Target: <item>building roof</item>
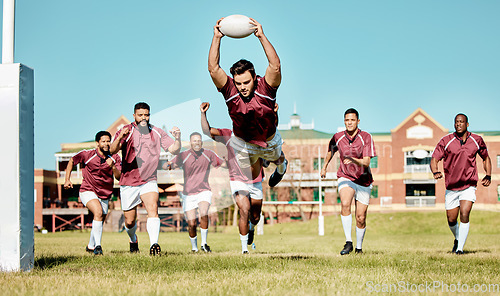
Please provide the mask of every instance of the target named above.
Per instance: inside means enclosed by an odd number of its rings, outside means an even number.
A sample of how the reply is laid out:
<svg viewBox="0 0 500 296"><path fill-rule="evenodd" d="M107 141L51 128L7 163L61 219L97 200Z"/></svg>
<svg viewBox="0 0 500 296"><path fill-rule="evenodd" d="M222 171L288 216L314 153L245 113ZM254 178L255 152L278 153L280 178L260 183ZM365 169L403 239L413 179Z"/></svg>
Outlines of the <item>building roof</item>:
<svg viewBox="0 0 500 296"><path fill-rule="evenodd" d="M291 129L289 130L279 130L280 133L283 139L329 139L334 135L331 133L327 133L311 129Z"/></svg>

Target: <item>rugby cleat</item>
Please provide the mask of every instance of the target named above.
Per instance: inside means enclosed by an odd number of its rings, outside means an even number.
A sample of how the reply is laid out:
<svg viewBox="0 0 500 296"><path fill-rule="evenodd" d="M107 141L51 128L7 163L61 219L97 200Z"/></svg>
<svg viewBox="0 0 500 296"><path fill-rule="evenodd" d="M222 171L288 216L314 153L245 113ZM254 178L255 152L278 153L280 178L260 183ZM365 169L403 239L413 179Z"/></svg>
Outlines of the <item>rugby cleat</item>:
<svg viewBox="0 0 500 296"><path fill-rule="evenodd" d="M151 245L150 250L150 255L154 256L159 255L161 255L161 248L159 244L158 243L154 243L156 244Z"/></svg>
<svg viewBox="0 0 500 296"><path fill-rule="evenodd" d="M458 246L458 239L457 241L455 238L453 247L452 249L452 253L456 253Z"/></svg>
<svg viewBox="0 0 500 296"><path fill-rule="evenodd" d="M347 241L344 246L340 253L342 255L346 255L353 251L353 245L351 241Z"/></svg>
<svg viewBox="0 0 500 296"><path fill-rule="evenodd" d="M252 245L252 244L254 240L254 236L255 230L253 229L254 230L249 230L248 234L248 238L247 245Z"/></svg>
<svg viewBox="0 0 500 296"><path fill-rule="evenodd" d="M85 251L88 253L94 253L94 249L87 248L89 247L87 246L86 245Z"/></svg>
<svg viewBox="0 0 500 296"><path fill-rule="evenodd" d="M209 244L206 244L201 246L201 250L206 253L210 253L212 252L209 246L207 245Z"/></svg>
<svg viewBox="0 0 500 296"><path fill-rule="evenodd" d="M197 249L192 249L191 252L193 253L197 253L200 251Z"/></svg>
<svg viewBox="0 0 500 296"><path fill-rule="evenodd" d="M363 253L362 249L355 248L355 254L363 254Z"/></svg>
<svg viewBox="0 0 500 296"><path fill-rule="evenodd" d="M94 255L103 255L102 247L99 245L95 247L93 251Z"/></svg>
<svg viewBox="0 0 500 296"><path fill-rule="evenodd" d="M246 255L250 253L249 252L248 250L244 250L243 252L242 250L242 254Z"/></svg>
<svg viewBox="0 0 500 296"><path fill-rule="evenodd" d="M464 255L464 252L460 250L458 250L458 252L457 250L455 254L460 255Z"/></svg>
<svg viewBox="0 0 500 296"><path fill-rule="evenodd" d="M286 172L288 164L288 162L285 158L284 162L285 164L285 170L283 174L278 173L278 169L276 168L272 175L270 176L269 181L269 186L271 187L275 187L282 179Z"/></svg>
<svg viewBox="0 0 500 296"><path fill-rule="evenodd" d="M136 242L130 242L130 253L138 253L139 251L138 243L138 239L136 239Z"/></svg>

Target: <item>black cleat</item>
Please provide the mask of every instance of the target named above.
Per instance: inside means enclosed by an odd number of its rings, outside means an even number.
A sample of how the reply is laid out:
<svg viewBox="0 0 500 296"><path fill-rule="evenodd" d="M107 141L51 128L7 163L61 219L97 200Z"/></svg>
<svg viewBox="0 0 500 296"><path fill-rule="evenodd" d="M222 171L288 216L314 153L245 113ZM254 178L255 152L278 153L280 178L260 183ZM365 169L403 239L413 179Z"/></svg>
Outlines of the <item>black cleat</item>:
<svg viewBox="0 0 500 296"><path fill-rule="evenodd" d="M87 246L86 245L85 251L88 253L94 253L94 249L87 248L89 247Z"/></svg>
<svg viewBox="0 0 500 296"><path fill-rule="evenodd" d="M271 187L275 187L282 179L286 172L288 164L288 162L285 158L284 162L285 164L285 172L282 174L278 173L278 169L276 168L272 175L270 176L269 181L269 186Z"/></svg>
<svg viewBox="0 0 500 296"><path fill-rule="evenodd" d="M458 252L457 250L455 254L460 255L464 255L464 252L460 250L458 250Z"/></svg>
<svg viewBox="0 0 500 296"><path fill-rule="evenodd" d="M353 245L351 241L347 241L344 246L345 247L341 250L340 254L342 255L346 255L353 251Z"/></svg>
<svg viewBox="0 0 500 296"><path fill-rule="evenodd" d="M262 164L263 167L266 168L270 165L270 161L263 159Z"/></svg>
<svg viewBox="0 0 500 296"><path fill-rule="evenodd" d="M94 255L103 255L102 247L99 245L95 247L94 252L93 250Z"/></svg>
<svg viewBox="0 0 500 296"><path fill-rule="evenodd" d="M212 252L210 248L206 243L205 245L203 245L201 246L201 250L205 252L206 253L210 253Z"/></svg>
<svg viewBox="0 0 500 296"><path fill-rule="evenodd" d="M248 255L249 253L249 251L247 250L243 251L242 252L243 255Z"/></svg>
<svg viewBox="0 0 500 296"><path fill-rule="evenodd" d="M363 253L362 249L355 248L355 254L363 254Z"/></svg>
<svg viewBox="0 0 500 296"><path fill-rule="evenodd" d="M457 241L455 238L453 247L452 249L452 253L456 253L458 246L458 239Z"/></svg>
<svg viewBox="0 0 500 296"><path fill-rule="evenodd" d="M137 242L130 242L130 253L139 253L138 240L135 241Z"/></svg>
<svg viewBox="0 0 500 296"><path fill-rule="evenodd" d="M157 243L153 244L150 248L150 255L154 256L159 255L161 255L161 248L159 244Z"/></svg>
<svg viewBox="0 0 500 296"><path fill-rule="evenodd" d="M197 249L192 249L191 252L193 253L197 253L200 251Z"/></svg>
<svg viewBox="0 0 500 296"><path fill-rule="evenodd" d="M254 236L255 230L249 230L248 235L248 240L247 245L252 245L252 244L254 240Z"/></svg>

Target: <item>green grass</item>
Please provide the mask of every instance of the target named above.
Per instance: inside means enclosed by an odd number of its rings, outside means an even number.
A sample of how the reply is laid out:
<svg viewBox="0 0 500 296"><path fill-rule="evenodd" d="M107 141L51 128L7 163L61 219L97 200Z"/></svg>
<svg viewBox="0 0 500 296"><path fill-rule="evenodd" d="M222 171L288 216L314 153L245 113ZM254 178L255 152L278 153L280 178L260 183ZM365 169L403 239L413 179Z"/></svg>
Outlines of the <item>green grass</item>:
<svg viewBox="0 0 500 296"><path fill-rule="evenodd" d="M1 295L245 295L367 295L371 289L382 288L384 284L421 284L439 282L450 285L459 282L473 288L474 284L500 284L500 214L491 212L473 211L471 217L471 229L465 249L467 255L457 256L450 253L453 240L443 212L422 213L369 213L367 230L363 248L366 254L342 256L338 253L345 242L339 216L325 217L325 237L317 236L317 220L265 226L265 235L256 237L257 249L245 256L240 254L240 243L237 229L232 227L217 233L209 232L209 242L214 252L210 254L191 254L188 233L160 233L160 245L169 255L152 258L148 255L149 239L147 233L139 233L140 254L129 254L126 233L103 233L104 256L96 257L84 253L84 248L88 240L89 232L67 232L35 236L36 248L35 269L29 273L0 273ZM442 295L458 295L461 293L443 292L440 287L423 294ZM495 293L466 293L472 295L499 295ZM393 289L393 293L382 293L391 295L400 294Z"/></svg>

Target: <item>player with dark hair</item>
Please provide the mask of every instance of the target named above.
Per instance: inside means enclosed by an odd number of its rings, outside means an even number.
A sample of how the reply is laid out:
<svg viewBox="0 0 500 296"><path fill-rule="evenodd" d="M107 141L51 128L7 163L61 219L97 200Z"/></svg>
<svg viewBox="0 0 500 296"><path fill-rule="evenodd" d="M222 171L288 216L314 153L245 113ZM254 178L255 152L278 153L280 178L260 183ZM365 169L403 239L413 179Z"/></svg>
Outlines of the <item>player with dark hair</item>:
<svg viewBox="0 0 500 296"><path fill-rule="evenodd" d="M463 254L463 250L469 231L469 217L473 204L476 200L476 193L477 183L479 179L476 162L476 156L479 155L483 161L483 166L486 173L485 177L481 181L482 185L486 187L491 184L491 175L492 169L491 162L486 145L482 137L467 131L469 125L467 116L461 113L456 115L454 121L455 132L447 135L441 138L434 151L431 160L430 167L435 179L440 179L444 176L438 167L439 161L443 160L443 165L445 180L446 191L445 198L445 207L447 215L448 224L455 238L452 252L458 254ZM459 227L457 221L460 213L460 225Z"/></svg>
<svg viewBox="0 0 500 296"><path fill-rule="evenodd" d="M93 215L92 228L89 242L86 248L86 252L92 252L96 255L103 255L101 243L103 224L108 211L108 201L113 191L114 177L119 180L121 175L121 161L119 155L110 155L111 134L106 131L100 131L95 135L96 149L86 150L82 150L72 157L69 161L65 171L65 178L64 189L74 188L70 180L73 167L77 164L83 164L83 178L79 192L81 202L86 206Z"/></svg>
<svg viewBox="0 0 500 296"><path fill-rule="evenodd" d="M238 164L244 169L250 166L254 167L253 171L259 174L261 163L260 158L273 162L277 165L276 169L269 179L269 186L274 187L281 181L286 171L287 162L281 148L283 142L277 127L277 115L274 111L277 90L281 82L281 67L280 60L274 48L265 35L260 24L250 17L251 24L255 26L255 35L261 43L269 63L264 77L256 76L253 64L243 59L235 63L229 70L233 77L229 77L219 65L221 39L224 35L219 30L221 18L216 24L208 58L208 68L213 81L218 90L222 93L225 99L229 114L233 123L233 134L230 143L235 152Z"/></svg>
<svg viewBox="0 0 500 296"><path fill-rule="evenodd" d="M169 163L171 169L179 168L183 168L184 182L184 188L182 194L182 206L188 222L190 238L193 252L198 252L197 241L197 208L199 212L199 217L201 237L201 249L205 252L212 252L207 242L208 228L209 224L208 217L208 213L212 198L212 192L208 180L210 172L210 167L212 166L217 168L223 164L223 160L217 156L217 154L211 150L202 148L203 144L200 132L195 132L190 135L190 141L191 149L184 151L172 159Z"/></svg>
<svg viewBox="0 0 500 296"><path fill-rule="evenodd" d="M123 162L122 169L122 176L120 180L120 194L121 204L125 219L125 228L130 240L130 252L139 252L137 237L135 233L137 228L136 221L137 214L136 208L142 201L148 214L147 225L147 230L150 240L150 255L158 255L162 252L158 242L160 227L160 220L158 214L158 202L159 196L157 182L157 170L161 149L176 155L181 149L180 130L174 126L170 132L176 140L171 139L165 131L150 124L150 108L147 103L141 102L134 105L134 121L117 131L110 150L113 154L121 150Z"/></svg>
<svg viewBox="0 0 500 296"><path fill-rule="evenodd" d="M359 114L357 110L350 108L344 112L344 123L347 130L335 133L330 142L324 165L321 171L321 177L325 178L327 167L334 154L338 151L340 155L340 166L337 172L338 182L338 188L341 201L341 221L346 239L346 243L340 253L342 255L349 254L353 249L351 233L352 224L351 205L354 197L355 201L356 227L356 234L357 242L355 252L359 254L362 253L362 245L366 229L366 216L369 203L373 179L370 169L370 162L371 158L376 156L373 139L370 134L358 128L359 122Z"/></svg>

